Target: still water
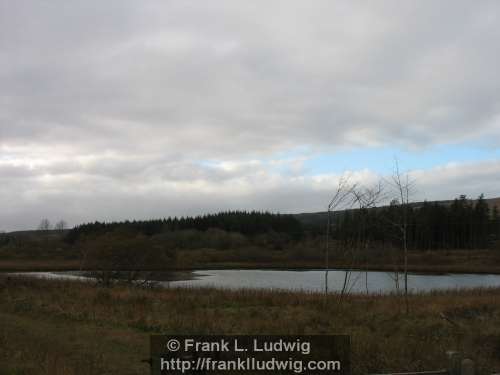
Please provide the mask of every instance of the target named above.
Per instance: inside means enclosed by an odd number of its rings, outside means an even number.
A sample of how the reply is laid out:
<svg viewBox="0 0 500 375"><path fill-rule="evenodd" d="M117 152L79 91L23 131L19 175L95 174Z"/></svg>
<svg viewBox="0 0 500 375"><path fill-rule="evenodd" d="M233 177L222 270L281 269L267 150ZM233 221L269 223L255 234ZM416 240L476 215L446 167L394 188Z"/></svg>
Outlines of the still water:
<svg viewBox="0 0 500 375"><path fill-rule="evenodd" d="M193 271L193 280L185 280L169 282L169 286L183 286L204 287L208 286L233 289L244 288L324 291L325 270L309 270L305 271L289 270L211 270L209 271ZM500 287L500 275L486 274L443 274L439 275L421 274L409 274L408 279L409 290L413 292L421 292L435 290L484 287ZM396 276L395 272L359 271L352 271L347 274L346 290L355 293L388 293L396 291ZM330 270L328 276L329 291L341 291L346 277L346 270ZM403 275L399 274L399 286L403 288Z"/></svg>
<svg viewBox="0 0 500 375"><path fill-rule="evenodd" d="M231 289L247 288L254 289L270 289L316 291L324 291L325 270L239 270L204 270L194 271L190 274L183 273L181 280L171 281L159 281L160 285L166 287L211 287ZM435 290L485 287L500 287L500 275L487 274L409 274L408 283L410 292L425 292ZM388 293L396 291L396 276L395 272L361 271L352 271L348 273L346 290L352 293ZM71 280L93 280L78 272L30 272L18 274L36 277ZM330 270L328 278L329 291L340 291L346 279L346 270ZM399 273L399 283L401 290L403 287L403 276Z"/></svg>

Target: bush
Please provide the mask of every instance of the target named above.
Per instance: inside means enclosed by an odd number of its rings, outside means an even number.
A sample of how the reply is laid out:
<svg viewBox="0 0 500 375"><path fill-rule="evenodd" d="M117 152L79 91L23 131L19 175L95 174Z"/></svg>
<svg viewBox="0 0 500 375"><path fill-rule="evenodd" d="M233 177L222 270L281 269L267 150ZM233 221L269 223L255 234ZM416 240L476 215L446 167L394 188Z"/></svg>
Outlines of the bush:
<svg viewBox="0 0 500 375"><path fill-rule="evenodd" d="M129 282L135 281L141 275L141 271L150 270L159 270L171 268L175 262L175 253L157 239L141 235L133 237L128 237L115 233L108 233L101 236L83 241L81 246L81 250L83 265L86 269L92 269L97 279L108 286L113 279L121 278Z"/></svg>

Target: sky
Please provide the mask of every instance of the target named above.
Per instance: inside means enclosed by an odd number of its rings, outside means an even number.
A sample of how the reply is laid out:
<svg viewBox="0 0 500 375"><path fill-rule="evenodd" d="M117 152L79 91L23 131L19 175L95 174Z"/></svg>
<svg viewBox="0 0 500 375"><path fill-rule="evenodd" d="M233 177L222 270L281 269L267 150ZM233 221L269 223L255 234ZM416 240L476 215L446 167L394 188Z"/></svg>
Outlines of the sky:
<svg viewBox="0 0 500 375"><path fill-rule="evenodd" d="M396 159L401 171L410 175L413 183L412 200L452 199L458 195L500 197L500 9L499 1L369 1L217 0L209 1L169 0L50 1L0 0L0 230L35 229L43 217L54 222L63 218L70 226L89 221L159 218L240 209L288 213L324 211L342 175L367 186L393 174Z"/></svg>

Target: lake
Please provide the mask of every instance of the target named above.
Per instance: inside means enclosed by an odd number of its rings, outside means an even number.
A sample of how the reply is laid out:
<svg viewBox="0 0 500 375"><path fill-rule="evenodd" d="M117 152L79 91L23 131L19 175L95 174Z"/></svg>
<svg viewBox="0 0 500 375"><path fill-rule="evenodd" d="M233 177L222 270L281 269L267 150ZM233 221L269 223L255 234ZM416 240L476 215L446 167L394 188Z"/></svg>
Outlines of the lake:
<svg viewBox="0 0 500 375"><path fill-rule="evenodd" d="M190 274L185 272L179 273L183 277L174 277L175 281L159 281L160 285L166 287L213 287L227 289L238 289L242 288L280 290L299 290L317 292L324 291L324 270L202 270L194 271ZM481 287L500 287L500 275L492 274L415 274L411 273L408 277L409 292L426 292L436 290L474 288ZM348 280L347 289L352 293L389 293L396 292L395 273L374 271L350 271ZM69 271L67 272L27 272L15 274L44 278L71 280L92 280L79 271ZM344 282L346 271L342 270L329 270L329 291L340 291ZM403 289L403 275L399 274L400 289Z"/></svg>

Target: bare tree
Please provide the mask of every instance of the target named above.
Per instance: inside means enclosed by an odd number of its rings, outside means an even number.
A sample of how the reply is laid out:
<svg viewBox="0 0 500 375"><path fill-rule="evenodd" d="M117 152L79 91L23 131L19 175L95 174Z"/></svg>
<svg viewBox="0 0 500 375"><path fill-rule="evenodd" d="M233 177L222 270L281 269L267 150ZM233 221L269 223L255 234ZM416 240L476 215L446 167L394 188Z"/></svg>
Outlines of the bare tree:
<svg viewBox="0 0 500 375"><path fill-rule="evenodd" d="M49 231L51 228L51 224L49 220L50 219L45 218L41 220L38 227L38 230L43 231Z"/></svg>
<svg viewBox="0 0 500 375"><path fill-rule="evenodd" d="M328 294L328 280L330 249L330 241L332 225L332 216L334 212L343 209L350 209L355 208L364 214L365 210L373 208L383 199L383 186L380 182L371 187L360 186L359 184L350 184L348 176L343 176L339 181L337 188L328 204L327 217L325 263L325 294ZM369 246L367 238L362 238L362 233L364 229L360 227L358 231L358 238L353 241L349 241L346 252L344 247L344 257L347 255L350 264L349 268L345 270L344 279L340 295L340 298L347 294L357 281L351 282L351 270L355 265L357 258L357 252L361 247L365 249ZM368 279L366 272L365 277L365 282L367 289ZM364 225L363 219L359 225Z"/></svg>
<svg viewBox="0 0 500 375"><path fill-rule="evenodd" d="M396 158L393 174L388 182L392 189L394 194L394 198L391 202L391 205L399 208L398 215L395 220L391 220L392 226L396 228L403 252L403 262L404 292L406 312L409 313L408 294L408 219L410 203L410 197L413 191L414 182L410 180L408 172L403 173L400 171L398 161ZM397 275L396 282L399 287L399 275Z"/></svg>
<svg viewBox="0 0 500 375"><path fill-rule="evenodd" d="M345 271L343 286L340 294L341 298L350 291L358 280L359 276L351 283L351 270L355 265L357 258L357 253L359 250L368 251L370 242L368 238L363 235L366 225L366 218L367 210L375 208L382 199L383 201L383 186L381 182L371 187L357 186L354 186L350 192L351 196L351 206L359 210L360 216L357 238L355 242L351 245L350 258L351 267ZM365 287L368 294L368 271L365 271Z"/></svg>
<svg viewBox="0 0 500 375"><path fill-rule="evenodd" d="M175 260L175 253L169 249L165 245L161 240L151 238L143 235L139 235L135 237L125 237L122 235L114 233L108 233L98 237L86 239L80 244L81 260L80 269L90 270L90 274L100 283L109 286L116 282L120 281L136 285L144 285L149 284L154 271L164 270L171 266Z"/></svg>
<svg viewBox="0 0 500 375"><path fill-rule="evenodd" d="M328 275L329 269L330 247L331 226L332 224L331 215L333 211L337 210L350 200L352 192L356 185L351 185L349 182L349 176L343 175L339 180L336 190L333 195L327 207L327 219L326 238L325 261L325 294L328 294Z"/></svg>
<svg viewBox="0 0 500 375"><path fill-rule="evenodd" d="M61 220L56 223L54 227L54 229L62 232L63 231L66 229L67 229L67 225L66 221L65 221L61 219Z"/></svg>

